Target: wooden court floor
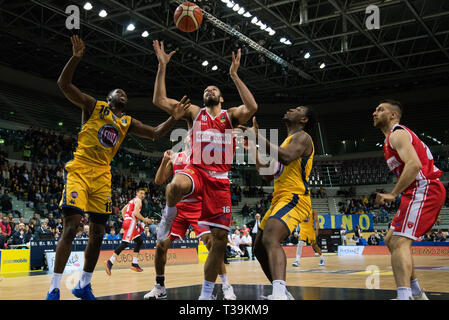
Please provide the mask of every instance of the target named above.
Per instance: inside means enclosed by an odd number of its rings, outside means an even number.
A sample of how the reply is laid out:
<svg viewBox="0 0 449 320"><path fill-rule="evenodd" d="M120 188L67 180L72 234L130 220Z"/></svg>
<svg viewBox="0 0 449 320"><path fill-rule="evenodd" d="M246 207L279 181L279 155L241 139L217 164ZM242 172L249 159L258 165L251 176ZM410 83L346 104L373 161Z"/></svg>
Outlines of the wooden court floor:
<svg viewBox="0 0 449 320"><path fill-rule="evenodd" d="M322 267L318 266L319 258L315 257L302 257L300 267L295 267L291 265L294 259L288 259L287 272L287 286L335 288L354 288L367 289L367 284L375 289L395 290L395 284L390 265L390 256L339 257L335 255L326 255L326 266ZM146 268L144 272L138 273L129 269L113 269L110 277L100 268L94 272L92 282L93 292L98 297L115 295L152 290L155 280L155 273L154 268ZM0 283L0 300L44 300L51 280L51 274L23 276L14 277L6 275ZM449 292L449 257L435 257L415 256L414 260L418 278L422 287L428 291L437 292ZM266 285L270 284L261 270L259 263L254 261L234 261L227 265L227 273L231 284L245 284ZM199 264L167 266L165 283L167 288L201 285L203 280L203 265ZM80 274L65 274L61 282L61 299L68 300L75 299L70 290L77 282ZM236 290L237 300L239 295ZM375 270L373 274L370 270ZM219 278L216 283L220 283ZM378 279L377 283L374 279Z"/></svg>

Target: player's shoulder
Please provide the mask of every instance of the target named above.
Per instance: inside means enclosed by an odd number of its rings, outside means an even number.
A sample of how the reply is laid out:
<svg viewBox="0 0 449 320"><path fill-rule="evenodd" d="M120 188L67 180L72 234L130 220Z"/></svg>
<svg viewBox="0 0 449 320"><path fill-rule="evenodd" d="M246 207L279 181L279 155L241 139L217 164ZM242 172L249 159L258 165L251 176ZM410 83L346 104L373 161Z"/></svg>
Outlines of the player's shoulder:
<svg viewBox="0 0 449 320"><path fill-rule="evenodd" d="M401 126L397 126L390 134L389 136L390 144L391 144L395 147L397 144L402 145L408 142L412 142L413 137L410 133L406 128Z"/></svg>

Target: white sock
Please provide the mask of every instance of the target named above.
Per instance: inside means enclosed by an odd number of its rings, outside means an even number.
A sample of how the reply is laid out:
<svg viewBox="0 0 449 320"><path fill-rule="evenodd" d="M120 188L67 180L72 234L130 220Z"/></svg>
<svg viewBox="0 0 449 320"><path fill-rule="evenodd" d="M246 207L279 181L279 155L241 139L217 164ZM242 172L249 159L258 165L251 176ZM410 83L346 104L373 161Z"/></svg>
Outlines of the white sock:
<svg viewBox="0 0 449 320"><path fill-rule="evenodd" d="M397 299L400 300L410 300L412 297L412 293L411 288L405 287L398 287L397 290Z"/></svg>
<svg viewBox="0 0 449 320"><path fill-rule="evenodd" d="M85 287L91 282L91 278L92 278L93 273L94 272L90 273L83 271L80 280L80 287L81 289Z"/></svg>
<svg viewBox="0 0 449 320"><path fill-rule="evenodd" d="M137 257L133 257L132 263L134 264L138 264L138 260Z"/></svg>
<svg viewBox="0 0 449 320"><path fill-rule="evenodd" d="M302 245L300 244L299 243L297 247L296 258L296 262L298 262L299 264L301 256L302 252Z"/></svg>
<svg viewBox="0 0 449 320"><path fill-rule="evenodd" d="M320 260L325 260L323 254L320 255Z"/></svg>
<svg viewBox="0 0 449 320"><path fill-rule="evenodd" d="M165 208L165 216L168 217L172 217L172 216L177 214L177 210L176 206L172 207L168 207L168 205L166 205Z"/></svg>
<svg viewBox="0 0 449 320"><path fill-rule="evenodd" d="M59 290L60 286L60 282L62 277L62 273L54 273L52 278L52 282L51 283L49 292L53 291L53 289L58 288Z"/></svg>
<svg viewBox="0 0 449 320"><path fill-rule="evenodd" d="M223 284L228 286L229 285L228 280L227 274L221 274L223 275L219 275L222 283Z"/></svg>
<svg viewBox="0 0 449 320"><path fill-rule="evenodd" d="M214 282L210 282L206 280L204 280L200 297L203 298L210 298L212 295L214 288L215 284Z"/></svg>
<svg viewBox="0 0 449 320"><path fill-rule="evenodd" d="M412 295L415 296L419 296L421 293L421 289L418 282L418 279L415 279L411 280L411 287Z"/></svg>
<svg viewBox="0 0 449 320"><path fill-rule="evenodd" d="M281 296L285 295L286 290L285 281L281 280L274 280L272 283L273 287L273 291L272 294L274 297Z"/></svg>
<svg viewBox="0 0 449 320"><path fill-rule="evenodd" d="M115 256L112 256L109 260L113 265L115 262L115 258L116 260Z"/></svg>

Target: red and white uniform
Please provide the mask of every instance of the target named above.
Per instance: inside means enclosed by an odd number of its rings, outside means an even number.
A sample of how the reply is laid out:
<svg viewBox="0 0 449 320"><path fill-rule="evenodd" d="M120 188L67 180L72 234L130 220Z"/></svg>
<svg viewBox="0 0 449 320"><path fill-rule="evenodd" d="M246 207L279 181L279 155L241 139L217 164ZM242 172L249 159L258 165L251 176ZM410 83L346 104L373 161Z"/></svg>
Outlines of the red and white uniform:
<svg viewBox="0 0 449 320"><path fill-rule="evenodd" d="M174 241L178 239L182 240L184 237L186 232L190 224L193 229L198 238L204 234L211 232L208 229L200 227L198 224L198 220L201 216L202 204L202 195L192 186L192 192L187 195L176 205L177 209L177 215L172 225L170 232L170 238ZM181 173L188 163L187 155L183 152L178 153L173 161L173 175Z"/></svg>
<svg viewBox="0 0 449 320"><path fill-rule="evenodd" d="M124 214L124 218L123 225L124 233L122 241L129 242L133 241L136 237L140 236L142 230L140 224L138 220L134 215L135 206L136 206L135 200L139 198L135 197L135 198L128 202L127 208ZM142 207L141 202L138 209L139 214Z"/></svg>
<svg viewBox="0 0 449 320"><path fill-rule="evenodd" d="M401 195L401 201L400 206L392 222L391 227L394 231L393 234L406 237L415 240L429 231L434 224L443 205L446 197L446 191L443 184L439 180L443 173L434 164L433 157L429 149L418 137L413 131L402 125L396 124L386 138L384 145L384 156L391 171L399 178L403 171L405 164L400 158L396 150L391 146L389 138L392 132L396 130L404 130L409 134L412 145L421 161L422 167L415 180Z"/></svg>
<svg viewBox="0 0 449 320"><path fill-rule="evenodd" d="M235 140L232 133L232 125L227 111L223 110L215 118L208 113L206 108L202 108L195 119L190 133L191 143L191 151L188 157L189 164L180 173L189 176L193 184L193 192L199 192L202 196L202 211L198 224L207 228L213 226L225 229L230 231L230 226L232 214L230 184L228 176L228 172L231 168L235 151Z"/></svg>

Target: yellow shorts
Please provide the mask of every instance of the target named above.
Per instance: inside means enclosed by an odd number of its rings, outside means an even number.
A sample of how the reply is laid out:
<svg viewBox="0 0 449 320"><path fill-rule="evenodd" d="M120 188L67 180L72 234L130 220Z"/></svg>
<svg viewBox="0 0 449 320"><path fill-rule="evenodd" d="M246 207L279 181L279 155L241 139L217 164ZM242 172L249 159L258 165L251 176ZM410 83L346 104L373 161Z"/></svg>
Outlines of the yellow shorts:
<svg viewBox="0 0 449 320"><path fill-rule="evenodd" d="M81 211L85 213L106 214L112 214L111 187L111 174L109 166L93 166L74 160L66 164L64 171L64 182L65 184L61 201L60 202L60 207L70 207Z"/></svg>
<svg viewBox="0 0 449 320"><path fill-rule="evenodd" d="M300 229L299 233L300 235L299 240L305 241L311 244L315 242L316 242L316 237L315 230L313 227L313 221L308 221L310 222L300 223Z"/></svg>
<svg viewBox="0 0 449 320"><path fill-rule="evenodd" d="M312 209L311 204L311 200L309 195L300 195L292 193L287 193L287 194L273 198L273 200L270 207L264 216L259 227L262 231L263 230L269 218L274 218L278 219L283 222L286 227L289 231L290 235L300 222L305 221L307 217L309 217Z"/></svg>

